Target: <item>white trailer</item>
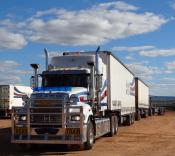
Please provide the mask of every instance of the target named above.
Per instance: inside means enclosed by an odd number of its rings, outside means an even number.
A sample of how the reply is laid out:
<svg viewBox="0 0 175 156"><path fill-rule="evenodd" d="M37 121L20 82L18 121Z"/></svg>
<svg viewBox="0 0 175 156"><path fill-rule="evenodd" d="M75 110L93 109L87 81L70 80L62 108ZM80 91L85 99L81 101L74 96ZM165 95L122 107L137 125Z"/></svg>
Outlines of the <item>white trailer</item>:
<svg viewBox="0 0 175 156"><path fill-rule="evenodd" d="M11 142L18 144L84 144L85 149L91 149L94 143L94 139L104 135L112 136L118 132L118 124L123 123L130 125L134 123L135 111L135 97L134 74L117 58L110 52L106 51L98 51L99 49L95 52L85 52L79 53L71 52L65 53L61 56L56 56L48 60L48 54L46 51L46 70L41 73L42 79L42 87L37 87L38 76L37 72L38 68L38 64L30 64L34 69L33 83L35 89L27 103L29 105L21 111L15 111L19 108L14 108L13 113L14 119L12 116L12 133Z"/></svg>
<svg viewBox="0 0 175 156"><path fill-rule="evenodd" d="M107 57L109 63L108 68L108 82L109 80L108 87L108 94L109 92L108 98L109 110L119 110L120 113L119 118L121 123L126 123L124 124L130 125L134 122L135 108L135 91L134 74L117 58L114 55L110 54L105 56Z"/></svg>
<svg viewBox="0 0 175 156"><path fill-rule="evenodd" d="M135 80L135 94L136 110L136 120L140 120L141 117L147 117L149 113L150 116L151 114L151 112L149 100L149 88L147 84L146 84L140 79L136 77Z"/></svg>
<svg viewBox="0 0 175 156"><path fill-rule="evenodd" d="M23 102L22 97L27 96L29 96L32 92L32 91L31 87L15 85L0 85L0 116L3 117L9 117L11 115L11 111L12 107L19 107L23 106L24 100Z"/></svg>

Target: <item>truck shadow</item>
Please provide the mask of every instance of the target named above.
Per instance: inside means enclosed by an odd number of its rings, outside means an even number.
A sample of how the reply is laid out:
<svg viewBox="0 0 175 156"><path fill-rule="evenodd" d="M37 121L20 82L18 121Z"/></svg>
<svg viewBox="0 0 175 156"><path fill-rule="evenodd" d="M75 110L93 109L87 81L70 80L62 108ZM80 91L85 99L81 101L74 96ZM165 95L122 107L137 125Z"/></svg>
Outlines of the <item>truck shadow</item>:
<svg viewBox="0 0 175 156"><path fill-rule="evenodd" d="M0 131L0 155L20 156L28 155L26 156L35 155L59 155L74 154L82 149L78 146L74 146L58 145L34 145L27 147L23 146L19 146L11 143L11 129L10 127L8 128L1 128Z"/></svg>

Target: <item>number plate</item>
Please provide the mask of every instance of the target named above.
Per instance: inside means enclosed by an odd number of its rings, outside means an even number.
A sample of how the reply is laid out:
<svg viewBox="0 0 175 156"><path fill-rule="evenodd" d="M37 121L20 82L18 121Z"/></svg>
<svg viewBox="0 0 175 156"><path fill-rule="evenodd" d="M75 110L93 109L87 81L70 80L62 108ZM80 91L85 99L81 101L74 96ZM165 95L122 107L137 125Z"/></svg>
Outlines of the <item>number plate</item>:
<svg viewBox="0 0 175 156"><path fill-rule="evenodd" d="M66 131L66 135L80 135L80 128L67 128Z"/></svg>
<svg viewBox="0 0 175 156"><path fill-rule="evenodd" d="M15 134L21 134L22 135L27 134L27 128L25 127L16 127L15 130Z"/></svg>

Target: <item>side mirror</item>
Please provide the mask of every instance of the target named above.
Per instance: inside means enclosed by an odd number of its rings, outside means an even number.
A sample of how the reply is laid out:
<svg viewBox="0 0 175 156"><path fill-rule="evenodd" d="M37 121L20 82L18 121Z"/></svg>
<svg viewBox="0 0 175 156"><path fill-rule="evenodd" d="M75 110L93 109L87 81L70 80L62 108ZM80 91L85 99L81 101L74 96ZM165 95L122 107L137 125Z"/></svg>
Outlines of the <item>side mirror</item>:
<svg viewBox="0 0 175 156"><path fill-rule="evenodd" d="M35 85L36 81L35 83L35 77L33 76L31 76L30 81L30 86L31 88L35 88L36 86ZM37 76L38 84L37 88L39 86L40 87L42 83L42 76L43 75L39 74Z"/></svg>

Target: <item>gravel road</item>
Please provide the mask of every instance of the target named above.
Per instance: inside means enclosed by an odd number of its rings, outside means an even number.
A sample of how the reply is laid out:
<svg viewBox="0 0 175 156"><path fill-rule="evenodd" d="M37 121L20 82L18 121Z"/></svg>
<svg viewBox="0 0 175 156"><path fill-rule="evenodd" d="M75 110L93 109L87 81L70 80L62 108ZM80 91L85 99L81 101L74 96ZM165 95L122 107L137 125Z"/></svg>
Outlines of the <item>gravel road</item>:
<svg viewBox="0 0 175 156"><path fill-rule="evenodd" d="M78 146L69 147L69 149L65 148L65 146L55 145L45 145L34 147L29 150L23 150L14 145L10 143L10 127L11 121L6 119L7 120L0 120L0 156L6 156L11 155L9 156L18 155L16 156L25 155L27 156L32 155L54 155L77 156L174 156L175 154L175 112L168 111L164 116L154 116L135 122L135 124L131 126L120 127L117 135L113 137L102 137L96 140L92 150L86 151L80 150Z"/></svg>

